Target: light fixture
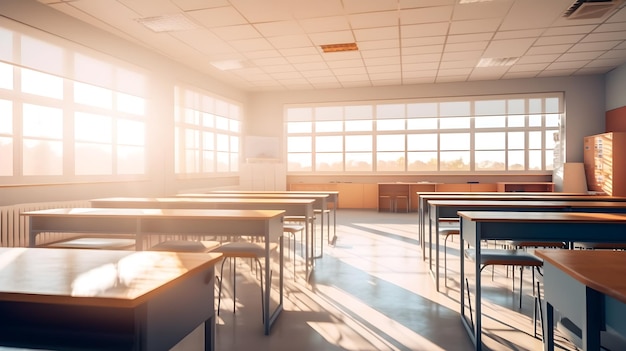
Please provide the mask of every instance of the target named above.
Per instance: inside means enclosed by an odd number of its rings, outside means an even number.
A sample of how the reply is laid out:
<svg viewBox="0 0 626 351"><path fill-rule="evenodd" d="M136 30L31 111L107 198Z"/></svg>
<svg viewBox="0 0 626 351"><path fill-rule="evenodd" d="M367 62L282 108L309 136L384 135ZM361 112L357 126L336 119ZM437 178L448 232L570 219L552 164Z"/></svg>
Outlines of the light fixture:
<svg viewBox="0 0 626 351"><path fill-rule="evenodd" d="M214 61L209 63L220 70L224 71L238 69L244 68L246 66L244 61L238 60L225 60L221 61Z"/></svg>
<svg viewBox="0 0 626 351"><path fill-rule="evenodd" d="M516 63L519 59L519 57L506 57L502 58L481 58L476 67L497 67L510 66Z"/></svg>
<svg viewBox="0 0 626 351"><path fill-rule="evenodd" d="M322 45L320 46L322 49L324 53L338 52L351 51L357 51L358 49L357 44L355 43L342 43L338 44L332 44Z"/></svg>
<svg viewBox="0 0 626 351"><path fill-rule="evenodd" d="M143 25L151 30L155 32L167 32L180 31L198 28L198 25L188 19L185 15L181 14L174 14L170 15L167 15L151 17L141 18L136 19L137 22Z"/></svg>

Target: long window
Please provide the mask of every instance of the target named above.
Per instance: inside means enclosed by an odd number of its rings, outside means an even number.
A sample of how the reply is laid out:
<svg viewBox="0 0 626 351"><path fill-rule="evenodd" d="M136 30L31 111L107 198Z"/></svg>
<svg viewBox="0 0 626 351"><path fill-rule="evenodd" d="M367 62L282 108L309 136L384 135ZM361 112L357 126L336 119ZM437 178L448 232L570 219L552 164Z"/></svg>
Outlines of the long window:
<svg viewBox="0 0 626 351"><path fill-rule="evenodd" d="M197 89L176 86L175 91L175 172L180 176L200 176L223 175L237 172L239 165L241 130L240 122L241 106Z"/></svg>
<svg viewBox="0 0 626 351"><path fill-rule="evenodd" d="M0 184L32 184L46 182L98 181L127 180L145 176L146 103L145 96L146 76L134 67L103 56L54 37L38 38L47 35L42 33L31 34L15 28L4 27L0 25Z"/></svg>
<svg viewBox="0 0 626 351"><path fill-rule="evenodd" d="M465 172L499 173L504 172L517 173L548 172L563 160L554 160L563 156L561 135L564 129L563 93L490 96L353 103L325 105L287 106L285 110L287 145L288 173L337 173L342 172L365 173L418 173L441 172L455 174Z"/></svg>

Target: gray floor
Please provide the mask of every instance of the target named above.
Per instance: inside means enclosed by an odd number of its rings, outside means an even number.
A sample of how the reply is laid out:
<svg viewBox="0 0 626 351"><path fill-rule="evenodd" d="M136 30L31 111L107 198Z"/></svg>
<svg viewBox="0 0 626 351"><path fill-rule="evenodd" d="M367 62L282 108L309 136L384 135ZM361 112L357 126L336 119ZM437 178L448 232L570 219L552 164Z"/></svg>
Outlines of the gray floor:
<svg viewBox="0 0 626 351"><path fill-rule="evenodd" d="M227 284L216 329L216 350L317 350L456 350L461 351L474 349L460 319L457 241L448 244L448 279L442 292L435 292L433 281L421 256L417 239L417 214L379 213L375 211L339 210L337 227L338 239L334 247L325 245L309 282L304 282L302 265L299 259L294 282L292 257L285 262L285 291L284 310L273 327L269 336L263 334L258 280L245 263L240 263L237 273L237 306L234 314L230 281ZM529 273L525 275L525 285L522 311L518 306L518 286L512 293L511 276L507 277L504 268L496 268L493 281L489 270L484 270L483 305L483 334L485 350L542 350L541 339L533 337L533 300ZM557 350L576 350L569 342L557 334ZM278 295L275 288L272 292L275 304ZM272 281L279 282L275 272Z"/></svg>

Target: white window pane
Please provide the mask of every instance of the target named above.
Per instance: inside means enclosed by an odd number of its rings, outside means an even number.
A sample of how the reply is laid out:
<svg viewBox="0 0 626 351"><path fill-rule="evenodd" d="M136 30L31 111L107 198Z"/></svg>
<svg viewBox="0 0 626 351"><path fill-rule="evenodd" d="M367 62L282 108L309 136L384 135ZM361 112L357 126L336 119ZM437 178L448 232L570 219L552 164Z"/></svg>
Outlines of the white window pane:
<svg viewBox="0 0 626 351"><path fill-rule="evenodd" d="M234 133L236 133L240 131L240 128L241 124L238 120L232 119L230 119L230 126L229 130Z"/></svg>
<svg viewBox="0 0 626 351"><path fill-rule="evenodd" d="M145 116L145 99L135 96L118 92L116 95L116 100L117 110L121 112L132 114L139 116Z"/></svg>
<svg viewBox="0 0 626 351"><path fill-rule="evenodd" d="M331 106L329 107L319 107L315 108L315 121L330 121L343 120L343 108L340 106Z"/></svg>
<svg viewBox="0 0 626 351"><path fill-rule="evenodd" d="M63 118L61 109L43 106L28 104L23 104L23 135L26 137L41 137L59 139L59 140L63 138Z"/></svg>
<svg viewBox="0 0 626 351"><path fill-rule="evenodd" d="M528 99L528 112L531 114L541 113L543 112L542 105L542 100L544 99L538 98L531 98L533 99Z"/></svg>
<svg viewBox="0 0 626 351"><path fill-rule="evenodd" d="M470 150L470 133L441 133L440 136L440 150Z"/></svg>
<svg viewBox="0 0 626 351"><path fill-rule="evenodd" d="M529 162L528 169L531 170L541 170L543 161L542 158L542 151L540 150L533 150L529 151Z"/></svg>
<svg viewBox="0 0 626 351"><path fill-rule="evenodd" d="M505 151L475 151L475 170L480 171L494 171L505 170L505 163L506 165L505 156Z"/></svg>
<svg viewBox="0 0 626 351"><path fill-rule="evenodd" d="M509 151L508 154L508 169L512 171L521 171L525 170L525 151Z"/></svg>
<svg viewBox="0 0 626 351"><path fill-rule="evenodd" d="M405 157L404 152L377 152L377 170L382 172L387 171L396 171L400 172L405 171Z"/></svg>
<svg viewBox="0 0 626 351"><path fill-rule="evenodd" d="M438 160L436 152L408 152L407 155L408 162L407 165L408 171L437 171L437 164Z"/></svg>
<svg viewBox="0 0 626 351"><path fill-rule="evenodd" d="M448 151L440 153L440 171L470 171L470 166L469 162L470 158L470 152L457 152L459 151L451 152Z"/></svg>
<svg viewBox="0 0 626 351"><path fill-rule="evenodd" d="M505 126L506 118L505 116L492 116L488 117L477 117L473 120L475 120L475 127L478 128L500 128Z"/></svg>
<svg viewBox="0 0 626 351"><path fill-rule="evenodd" d="M0 160L3 160L0 163L0 176L13 176L13 138L6 138L0 137Z"/></svg>
<svg viewBox="0 0 626 351"><path fill-rule="evenodd" d="M145 174L145 151L144 147L134 146L117 146L117 173L120 174L130 175L131 174Z"/></svg>
<svg viewBox="0 0 626 351"><path fill-rule="evenodd" d="M329 121L319 122L319 121L315 123L315 130L318 132L339 132L343 131L343 122L339 121Z"/></svg>
<svg viewBox="0 0 626 351"><path fill-rule="evenodd" d="M554 164L554 151L549 149L548 148L545 152L545 158L546 162L545 169L546 171L550 171L553 170Z"/></svg>
<svg viewBox="0 0 626 351"><path fill-rule="evenodd" d="M412 117L434 117L438 116L438 103L413 103L411 104L407 104L407 117L411 118Z"/></svg>
<svg viewBox="0 0 626 351"><path fill-rule="evenodd" d="M304 107L306 108L288 108L286 113L287 115L287 119L289 122L296 121L312 121L313 117L313 109L308 107Z"/></svg>
<svg viewBox="0 0 626 351"><path fill-rule="evenodd" d="M475 133L475 150L504 150L506 146L505 136L505 132L494 132L490 133Z"/></svg>
<svg viewBox="0 0 626 351"><path fill-rule="evenodd" d="M203 172L215 172L215 152L211 151L204 151L200 154L202 154L202 168Z"/></svg>
<svg viewBox="0 0 626 351"><path fill-rule="evenodd" d="M404 119L406 115L405 112L405 104L382 104L376 106L376 119Z"/></svg>
<svg viewBox="0 0 626 351"><path fill-rule="evenodd" d="M219 172L229 172L230 170L230 164L229 166L230 160L230 156L228 152L218 152L216 153L217 159L216 157L217 162L217 166L216 171Z"/></svg>
<svg viewBox="0 0 626 351"><path fill-rule="evenodd" d="M364 172L373 170L373 159L372 161L373 154L370 152L363 152L359 153L351 152L347 152L345 155L345 171Z"/></svg>
<svg viewBox="0 0 626 351"><path fill-rule="evenodd" d="M369 120L373 118L373 105L359 105L357 106L346 106L344 109L344 116L345 120L353 120L357 119L362 120Z"/></svg>
<svg viewBox="0 0 626 351"><path fill-rule="evenodd" d="M529 149L540 149L542 146L542 132L537 131L533 131L528 133L529 137L528 146Z"/></svg>
<svg viewBox="0 0 626 351"><path fill-rule="evenodd" d="M482 116L488 116L501 115L506 113L506 100L486 100L482 101L475 101L475 115Z"/></svg>
<svg viewBox="0 0 626 351"><path fill-rule="evenodd" d="M196 130L189 129L185 129L185 147L189 149L195 149L199 148L200 142L200 132Z"/></svg>
<svg viewBox="0 0 626 351"><path fill-rule="evenodd" d="M557 98L545 98L545 112L548 113L552 113L557 114L561 112L562 112L561 107L561 99Z"/></svg>
<svg viewBox="0 0 626 351"><path fill-rule="evenodd" d="M191 149L185 151L185 172L183 173L197 173L200 171L199 160L199 151L197 150L191 150Z"/></svg>
<svg viewBox="0 0 626 351"><path fill-rule="evenodd" d="M0 62L0 89L14 90L13 89L13 66L2 62Z"/></svg>
<svg viewBox="0 0 626 351"><path fill-rule="evenodd" d="M12 61L13 57L13 31L2 28L0 28L0 60Z"/></svg>
<svg viewBox="0 0 626 351"><path fill-rule="evenodd" d="M416 151L434 151L438 149L438 134L408 134L407 137L407 150Z"/></svg>
<svg viewBox="0 0 626 351"><path fill-rule="evenodd" d="M444 102L440 103L440 116L449 117L465 116L469 116L471 111L471 105L469 101L459 101L455 102Z"/></svg>
<svg viewBox="0 0 626 351"><path fill-rule="evenodd" d="M230 136L230 152L233 153L238 153L239 151L239 138L235 136Z"/></svg>
<svg viewBox="0 0 626 351"><path fill-rule="evenodd" d="M89 142L112 143L112 117L100 115L78 112L76 112L74 121L75 139L78 141Z"/></svg>
<svg viewBox="0 0 626 351"><path fill-rule="evenodd" d="M379 151L405 151L405 139L404 135L378 135L376 141L377 144L376 149Z"/></svg>
<svg viewBox="0 0 626 351"><path fill-rule="evenodd" d="M308 136L303 136L301 137L287 137L287 147L289 152L312 152L312 137Z"/></svg>
<svg viewBox="0 0 626 351"><path fill-rule="evenodd" d="M377 120L376 123L376 129L380 131L406 130L405 129L405 120L403 119L386 119L382 120Z"/></svg>
<svg viewBox="0 0 626 351"><path fill-rule="evenodd" d="M209 113L202 112L198 112L201 122L197 124L204 126L202 127L213 128L215 124L215 116Z"/></svg>
<svg viewBox="0 0 626 351"><path fill-rule="evenodd" d="M31 67L40 70L60 75L64 73L65 60L64 59L64 49L51 43L37 39L22 34L21 39L21 62L24 67Z"/></svg>
<svg viewBox="0 0 626 351"><path fill-rule="evenodd" d="M466 129L470 127L470 118L468 117L460 117L458 118L442 118L440 121L440 128L443 129Z"/></svg>
<svg viewBox="0 0 626 351"><path fill-rule="evenodd" d="M63 146L61 141L47 141L24 139L23 144L23 174L26 176L33 176L38 175L45 176L62 175L63 169Z"/></svg>
<svg viewBox="0 0 626 351"><path fill-rule="evenodd" d="M117 143L121 145L132 145L141 146L145 145L145 123L137 121L131 120L122 119L118 119L117 124Z"/></svg>
<svg viewBox="0 0 626 351"><path fill-rule="evenodd" d="M407 129L412 130L420 130L437 129L438 127L438 119L436 118L409 118L407 121Z"/></svg>
<svg viewBox="0 0 626 351"><path fill-rule="evenodd" d="M231 158L230 161L231 172L238 172L239 170L239 154L237 153L231 152L230 155Z"/></svg>
<svg viewBox="0 0 626 351"><path fill-rule="evenodd" d="M372 131L373 129L373 122L370 120L346 120L345 123L345 131Z"/></svg>
<svg viewBox="0 0 626 351"><path fill-rule="evenodd" d="M546 127L556 127L560 126L560 115L558 114L547 114L546 117Z"/></svg>
<svg viewBox="0 0 626 351"><path fill-rule="evenodd" d="M229 121L228 119L221 116L215 116L215 128L223 130L229 130Z"/></svg>
<svg viewBox="0 0 626 351"><path fill-rule="evenodd" d="M74 78L77 80L94 84L98 84L103 86L113 88L114 66L110 63L77 53L74 56Z"/></svg>
<svg viewBox="0 0 626 351"><path fill-rule="evenodd" d="M338 172L343 172L343 153L316 153L316 171L325 172L329 171Z"/></svg>
<svg viewBox="0 0 626 351"><path fill-rule="evenodd" d="M308 133L312 132L312 122L288 122L287 125L287 132L290 133Z"/></svg>
<svg viewBox="0 0 626 351"><path fill-rule="evenodd" d="M508 117L508 126L511 127L524 127L526 118L525 115L511 115L509 116Z"/></svg>
<svg viewBox="0 0 626 351"><path fill-rule="evenodd" d="M366 151L373 151L372 139L372 135L347 135L345 138L345 152Z"/></svg>
<svg viewBox="0 0 626 351"><path fill-rule="evenodd" d="M508 114L511 115L523 115L526 113L525 104L525 100L523 99L511 99L507 101Z"/></svg>
<svg viewBox="0 0 626 351"><path fill-rule="evenodd" d="M525 148L525 133L523 132L509 132L508 135L508 149L520 149L520 150Z"/></svg>
<svg viewBox="0 0 626 351"><path fill-rule="evenodd" d="M203 132L202 135L202 149L205 150L215 150L215 133L209 132Z"/></svg>
<svg viewBox="0 0 626 351"><path fill-rule="evenodd" d="M230 144L229 135L221 134L217 134L216 137L216 147L217 151L221 151L226 152L231 151L229 150Z"/></svg>
<svg viewBox="0 0 626 351"><path fill-rule="evenodd" d="M309 153L290 153L287 155L288 165L288 171L293 172L297 172L312 171L312 155Z"/></svg>
<svg viewBox="0 0 626 351"><path fill-rule="evenodd" d="M112 166L112 160L113 158L111 145L107 145L87 143L76 143L74 152L75 166L75 171L76 175L110 175L113 173Z"/></svg>
<svg viewBox="0 0 626 351"><path fill-rule="evenodd" d="M21 69L22 92L50 98L59 99L63 99L63 79L59 77L23 68Z"/></svg>
<svg viewBox="0 0 626 351"><path fill-rule="evenodd" d="M556 146L556 142L559 138L559 131L555 130L547 130L545 134L546 136L545 145L545 149L549 150L553 150Z"/></svg>
<svg viewBox="0 0 626 351"><path fill-rule="evenodd" d="M101 108L112 109L113 103L112 99L113 97L113 93L111 90L95 86L77 82L74 82L74 101L79 104L97 107Z"/></svg>
<svg viewBox="0 0 626 351"><path fill-rule="evenodd" d="M343 151L343 136L319 136L315 138L315 148L316 152L339 152Z"/></svg>
<svg viewBox="0 0 626 351"><path fill-rule="evenodd" d="M0 134L4 134L13 135L13 108L12 101L6 100L0 100Z"/></svg>
<svg viewBox="0 0 626 351"><path fill-rule="evenodd" d="M528 116L529 126L532 127L541 127L542 125L542 115L530 115Z"/></svg>

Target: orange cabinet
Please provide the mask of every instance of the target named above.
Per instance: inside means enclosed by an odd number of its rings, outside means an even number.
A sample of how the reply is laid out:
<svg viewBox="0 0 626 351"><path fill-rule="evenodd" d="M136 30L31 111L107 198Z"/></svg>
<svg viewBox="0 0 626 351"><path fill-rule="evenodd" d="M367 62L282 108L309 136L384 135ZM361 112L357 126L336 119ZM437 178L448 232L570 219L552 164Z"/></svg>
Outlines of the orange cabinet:
<svg viewBox="0 0 626 351"><path fill-rule="evenodd" d="M626 196L626 159L622 153L626 151L626 133L614 133L612 132L589 136L584 138L584 163L588 189L592 191L602 192L612 196Z"/></svg>

